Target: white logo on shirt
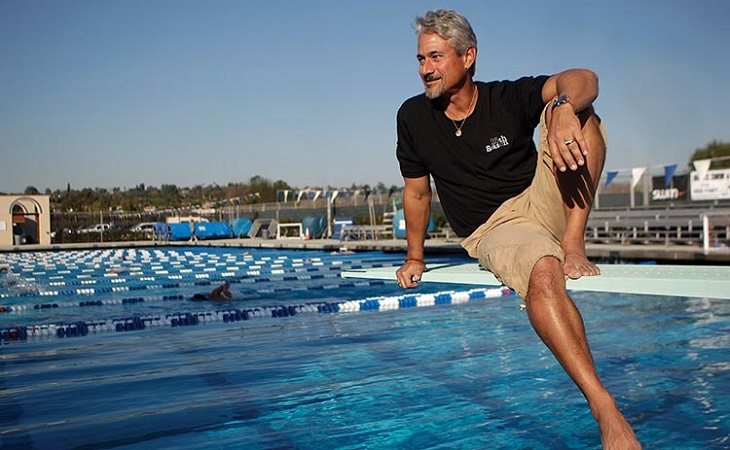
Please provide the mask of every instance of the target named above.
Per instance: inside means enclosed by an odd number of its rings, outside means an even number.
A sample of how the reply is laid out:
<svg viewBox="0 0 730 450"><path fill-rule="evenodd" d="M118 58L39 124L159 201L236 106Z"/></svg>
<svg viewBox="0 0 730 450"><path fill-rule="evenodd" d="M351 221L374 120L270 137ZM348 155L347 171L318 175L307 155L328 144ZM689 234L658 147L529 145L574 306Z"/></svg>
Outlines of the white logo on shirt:
<svg viewBox="0 0 730 450"><path fill-rule="evenodd" d="M503 135L498 136L500 137L492 137L489 144L485 148L486 152L491 152L505 146L509 145L508 139Z"/></svg>

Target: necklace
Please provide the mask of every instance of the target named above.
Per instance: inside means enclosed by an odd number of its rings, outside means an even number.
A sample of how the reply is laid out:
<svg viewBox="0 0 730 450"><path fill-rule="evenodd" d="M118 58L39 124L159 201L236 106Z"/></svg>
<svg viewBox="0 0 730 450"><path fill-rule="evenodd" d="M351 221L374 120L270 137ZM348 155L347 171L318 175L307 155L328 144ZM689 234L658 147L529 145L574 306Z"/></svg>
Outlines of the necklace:
<svg viewBox="0 0 730 450"><path fill-rule="evenodd" d="M450 119L456 128L455 133L455 137L461 137L462 133L462 129L474 106L477 98L478 90L476 84L474 87L474 91L470 105L466 116L458 126L457 123L454 119Z"/></svg>

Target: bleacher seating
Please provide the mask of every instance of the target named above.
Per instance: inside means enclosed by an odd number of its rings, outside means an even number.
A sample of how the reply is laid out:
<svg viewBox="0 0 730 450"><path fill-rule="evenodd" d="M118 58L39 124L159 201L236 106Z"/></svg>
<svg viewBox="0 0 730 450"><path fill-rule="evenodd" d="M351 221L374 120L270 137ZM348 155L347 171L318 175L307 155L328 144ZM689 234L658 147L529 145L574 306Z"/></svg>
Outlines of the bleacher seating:
<svg viewBox="0 0 730 450"><path fill-rule="evenodd" d="M645 210L605 211L597 210L591 212L586 229L586 242L598 243L686 245L701 245L704 239L703 222L703 217L707 215L711 216L710 225L710 234L714 241L727 243L730 226L730 210L712 210L686 209Z"/></svg>

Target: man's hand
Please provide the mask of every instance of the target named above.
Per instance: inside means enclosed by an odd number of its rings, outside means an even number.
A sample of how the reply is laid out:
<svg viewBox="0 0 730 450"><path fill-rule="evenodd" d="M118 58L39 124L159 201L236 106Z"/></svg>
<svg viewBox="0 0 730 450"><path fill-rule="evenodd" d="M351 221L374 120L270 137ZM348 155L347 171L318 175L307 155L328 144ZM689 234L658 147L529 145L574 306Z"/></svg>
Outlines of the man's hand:
<svg viewBox="0 0 730 450"><path fill-rule="evenodd" d="M580 120L573 110L572 105L566 103L555 108L551 113L548 130L548 134L547 138L551 156L555 166L559 171L564 172L569 168L574 171L585 164L585 157L588 153L589 149L582 132Z"/></svg>
<svg viewBox="0 0 730 450"><path fill-rule="evenodd" d="M590 150L583 135L580 118L578 114L582 115L593 103L598 95L598 77L596 73L586 69L569 69L551 76L544 84L542 92L542 100L546 103L550 103L547 120L548 130L547 139L552 159L556 168L561 172L565 172L570 168L573 172L585 164L585 156Z"/></svg>
<svg viewBox="0 0 730 450"><path fill-rule="evenodd" d="M403 265L396 271L397 282L400 287L405 288L412 288L417 287L422 275L426 268L424 261L413 259L407 259Z"/></svg>

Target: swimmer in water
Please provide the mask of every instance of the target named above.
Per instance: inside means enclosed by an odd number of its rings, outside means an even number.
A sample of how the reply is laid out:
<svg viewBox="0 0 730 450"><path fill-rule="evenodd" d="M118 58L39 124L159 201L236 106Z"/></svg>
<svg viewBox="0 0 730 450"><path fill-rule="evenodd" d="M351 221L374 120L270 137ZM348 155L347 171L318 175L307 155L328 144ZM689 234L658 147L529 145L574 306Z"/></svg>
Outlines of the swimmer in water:
<svg viewBox="0 0 730 450"><path fill-rule="evenodd" d="M192 298L194 300L219 300L230 299L232 298L232 294L229 289L230 287L228 280L221 285L212 290L209 294L199 293L195 294Z"/></svg>

